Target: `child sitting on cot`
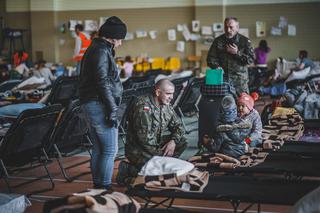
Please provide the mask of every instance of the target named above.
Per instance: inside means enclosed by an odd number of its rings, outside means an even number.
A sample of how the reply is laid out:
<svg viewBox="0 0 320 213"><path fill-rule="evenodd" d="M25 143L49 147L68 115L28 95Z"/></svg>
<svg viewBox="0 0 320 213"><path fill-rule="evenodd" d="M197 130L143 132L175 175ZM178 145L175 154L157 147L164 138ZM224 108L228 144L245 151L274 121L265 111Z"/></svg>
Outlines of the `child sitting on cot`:
<svg viewBox="0 0 320 213"><path fill-rule="evenodd" d="M250 132L245 139L245 142L251 147L255 147L260 144L262 143L262 125L261 118L258 112L254 108L254 102L253 98L249 95L245 93L241 93L237 100L238 104L240 118L249 122L252 124L252 129L251 127Z"/></svg>
<svg viewBox="0 0 320 213"><path fill-rule="evenodd" d="M220 110L220 116L219 121L217 127L217 133L214 139L211 144L212 146L212 151L221 153L235 158L239 158L240 156L245 154L248 150L248 146L245 140L250 132L251 128L251 123L242 119L238 117L237 112L237 106L235 101L232 96L225 96L222 100Z"/></svg>

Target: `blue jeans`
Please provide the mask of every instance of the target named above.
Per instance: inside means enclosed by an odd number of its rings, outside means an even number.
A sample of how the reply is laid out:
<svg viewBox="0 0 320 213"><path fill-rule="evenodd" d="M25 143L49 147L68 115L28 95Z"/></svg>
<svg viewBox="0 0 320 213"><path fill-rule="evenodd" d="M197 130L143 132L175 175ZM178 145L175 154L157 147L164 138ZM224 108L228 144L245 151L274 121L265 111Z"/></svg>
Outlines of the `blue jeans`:
<svg viewBox="0 0 320 213"><path fill-rule="evenodd" d="M114 166L114 162L118 149L118 128L109 127L106 122L106 111L105 107L101 102L97 101L90 101L82 105L82 108L86 116L90 126L91 130L90 135L93 145L91 164L91 171L94 185L99 186L110 186L112 182L111 180L112 178Z"/></svg>

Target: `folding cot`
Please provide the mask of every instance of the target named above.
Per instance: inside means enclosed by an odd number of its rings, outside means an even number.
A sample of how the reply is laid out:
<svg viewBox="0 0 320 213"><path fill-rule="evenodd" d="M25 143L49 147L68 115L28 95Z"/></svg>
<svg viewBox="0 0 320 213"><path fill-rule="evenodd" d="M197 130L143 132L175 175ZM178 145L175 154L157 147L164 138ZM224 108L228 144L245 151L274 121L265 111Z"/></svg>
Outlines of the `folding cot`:
<svg viewBox="0 0 320 213"><path fill-rule="evenodd" d="M228 201L232 204L234 211L236 213L241 202L250 203L242 212L246 212L248 210L255 204L257 204L257 212L261 212L261 204L292 205L302 197L319 186L320 182L313 180L287 180L279 178L273 178L246 176L211 176L209 182L204 191L200 193L196 192L187 192L167 190L157 191L150 191L145 189L141 186L138 186L128 189L127 194L131 196L142 198L146 202L145 207L155 208L159 206L163 206L170 209L175 199L209 200ZM157 197L164 198L160 200L153 199Z"/></svg>

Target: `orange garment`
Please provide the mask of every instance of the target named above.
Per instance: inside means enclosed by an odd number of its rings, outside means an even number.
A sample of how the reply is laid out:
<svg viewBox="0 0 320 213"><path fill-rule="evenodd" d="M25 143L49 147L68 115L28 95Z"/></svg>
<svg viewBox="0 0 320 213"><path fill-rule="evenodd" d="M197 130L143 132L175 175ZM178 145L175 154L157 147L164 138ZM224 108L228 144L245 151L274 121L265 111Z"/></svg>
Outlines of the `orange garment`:
<svg viewBox="0 0 320 213"><path fill-rule="evenodd" d="M80 37L81 41L81 48L79 53L74 58L74 60L78 62L79 61L81 61L86 50L90 45L91 43L91 39L89 39L82 33L80 31L78 36Z"/></svg>
<svg viewBox="0 0 320 213"><path fill-rule="evenodd" d="M19 53L17 52L16 52L13 57L14 66L16 67L17 66L21 64L21 63L26 61L28 57L28 54L24 52L23 52L21 57L19 57Z"/></svg>

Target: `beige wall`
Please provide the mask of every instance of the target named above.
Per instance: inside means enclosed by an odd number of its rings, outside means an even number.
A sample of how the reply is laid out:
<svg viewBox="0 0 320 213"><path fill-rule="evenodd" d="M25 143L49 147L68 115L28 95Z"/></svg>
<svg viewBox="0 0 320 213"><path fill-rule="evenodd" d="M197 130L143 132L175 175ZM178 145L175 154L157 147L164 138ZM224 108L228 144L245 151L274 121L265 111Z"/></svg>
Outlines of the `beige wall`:
<svg viewBox="0 0 320 213"><path fill-rule="evenodd" d="M27 52L31 52L31 33L30 29L31 25L30 20L30 12L17 12L7 13L5 10L6 6L6 2L4 0L0 0L0 15L3 19L4 27L7 27L17 29L23 29L27 30L23 35L24 46ZM3 47L1 45L0 49L4 49L4 53L8 52L9 48L9 42L10 41L6 40ZM15 40L15 45L17 50L20 50L22 47L20 40ZM1 32L0 40L2 43L2 34ZM3 26L0 26L1 31L1 27Z"/></svg>
<svg viewBox="0 0 320 213"><path fill-rule="evenodd" d="M176 42L170 42L167 38L167 30L171 28L176 28L177 23L186 23L190 27L192 19L199 19L202 25L210 25L215 22L222 22L225 16L235 16L239 18L240 26L244 28L249 28L250 36L254 46L257 46L260 39L255 37L255 21L266 21L268 29L268 37L262 38L267 40L272 50L269 56L269 62L273 62L276 57L281 56L291 59L296 58L298 50L303 49L308 50L311 58L320 60L320 49L318 48L320 41L320 28L318 27L320 2L299 3L244 5L227 5L223 6L219 5L209 6L182 6L182 1L174 0L181 3L179 7L166 7L142 9L82 10L64 11L60 10L52 11L44 11L18 12L11 8L11 12L3 13L7 23L10 27L30 29L26 34L25 43L29 51L32 46L32 55L35 56L35 51L43 51L44 58L49 61L72 64L71 60L74 44L74 40L71 36L69 30L64 34L59 32L58 28L61 24L66 23L71 19L93 19L97 20L102 16L107 16L116 15L122 18L128 25L128 31L133 32L139 29L150 30L158 30L158 37L155 41L150 38L136 39L132 41L124 41L124 45L117 50L117 56L123 56L128 55L137 56L141 54L146 54L151 57L160 56L164 57L173 56L178 56L184 59L187 55L200 54L202 50L208 50L210 46L202 45L201 42L187 42L185 53L180 53L176 51ZM270 27L277 25L280 16L284 16L288 18L289 23L297 25L297 36L293 37L288 37L286 32L281 36L270 36ZM50 7L56 8L54 0L46 0ZM177 33L178 40L182 39L181 33ZM32 3L40 0L30 0L31 9ZM0 5L4 5L4 0L0 0ZM201 5L198 0L196 5Z"/></svg>
<svg viewBox="0 0 320 213"><path fill-rule="evenodd" d="M226 16L234 16L239 19L241 28L249 28L250 39L251 39L254 47L256 47L261 39L266 39L272 50L268 58L269 63L273 62L277 57L281 56L289 59L293 59L297 58L298 52L301 49L305 49L309 52L310 58L318 60L320 59L320 50L319 46L320 42L320 28L318 22L320 19L320 15L319 11L320 7L320 2L316 3L306 3L284 4L247 5L225 6ZM222 21L222 11L221 6L209 6L205 7L196 7L196 17L204 24L209 24ZM296 25L297 35L292 37L288 36L286 31L284 31L282 36L270 36L270 30L271 26L277 26L280 15L288 18L288 23ZM266 21L268 30L267 36L263 38L257 38L255 34L255 21L259 21ZM199 55L201 51L209 48L209 46L204 46L197 42L196 50Z"/></svg>
<svg viewBox="0 0 320 213"><path fill-rule="evenodd" d="M194 17L194 7L176 7L174 8L159 8L120 10L100 10L94 12L90 11L57 12L57 24L67 23L71 19L81 20L90 19L99 20L99 17L116 15L122 19L127 24L129 33L140 29L149 31L154 30L158 30L158 35L157 39L153 40L148 36L148 38L141 38L128 41L124 41L122 46L116 51L117 56L126 56L124 55L138 56L141 54L146 54L151 57L162 57L177 56L183 58L195 52L195 42L187 42L186 47L186 51L182 53L176 51L176 42L172 41L168 41L167 30L171 28L176 28L177 23L191 23ZM74 40L71 36L69 30L66 34L58 33L58 40L62 39L65 40L65 44L59 46L60 57L59 61L66 62L71 58L73 52ZM181 33L177 33L177 40L183 40ZM43 15L42 22L46 23L46 19Z"/></svg>

